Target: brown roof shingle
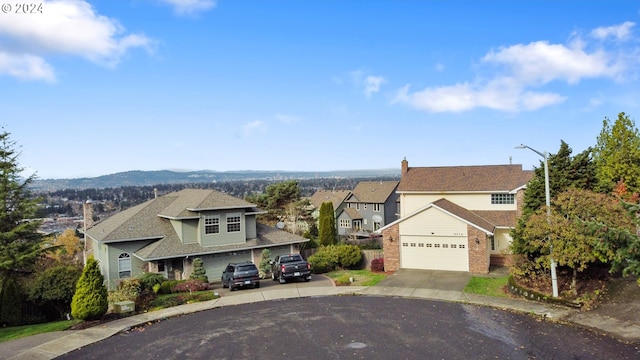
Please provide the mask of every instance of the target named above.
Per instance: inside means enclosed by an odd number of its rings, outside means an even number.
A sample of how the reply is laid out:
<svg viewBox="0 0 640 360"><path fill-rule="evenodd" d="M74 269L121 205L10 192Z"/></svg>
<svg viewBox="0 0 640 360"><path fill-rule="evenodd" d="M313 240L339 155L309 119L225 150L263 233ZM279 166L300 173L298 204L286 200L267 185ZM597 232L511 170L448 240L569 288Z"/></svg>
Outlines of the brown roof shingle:
<svg viewBox="0 0 640 360"><path fill-rule="evenodd" d="M384 204L389 197L394 193L399 182L397 181L360 181L353 190L353 197L348 200L348 202L355 202Z"/></svg>
<svg viewBox="0 0 640 360"><path fill-rule="evenodd" d="M533 175L533 171L523 171L521 165L486 165L482 166L462 166L440 167L409 167L407 171L403 176L398 186L397 192L462 192L485 191L511 191L527 184Z"/></svg>

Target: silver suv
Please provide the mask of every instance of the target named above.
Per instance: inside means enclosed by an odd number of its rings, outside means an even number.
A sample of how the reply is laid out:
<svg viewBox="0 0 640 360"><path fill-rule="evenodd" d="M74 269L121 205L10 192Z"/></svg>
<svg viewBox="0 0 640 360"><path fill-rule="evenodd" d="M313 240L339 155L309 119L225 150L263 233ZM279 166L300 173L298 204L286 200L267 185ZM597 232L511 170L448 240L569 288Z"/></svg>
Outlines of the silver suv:
<svg viewBox="0 0 640 360"><path fill-rule="evenodd" d="M232 291L238 288L243 287L251 286L255 288L260 288L260 281L259 272L256 266L253 262L247 261L248 262L236 263L229 263L223 272L221 279L223 288L227 287Z"/></svg>

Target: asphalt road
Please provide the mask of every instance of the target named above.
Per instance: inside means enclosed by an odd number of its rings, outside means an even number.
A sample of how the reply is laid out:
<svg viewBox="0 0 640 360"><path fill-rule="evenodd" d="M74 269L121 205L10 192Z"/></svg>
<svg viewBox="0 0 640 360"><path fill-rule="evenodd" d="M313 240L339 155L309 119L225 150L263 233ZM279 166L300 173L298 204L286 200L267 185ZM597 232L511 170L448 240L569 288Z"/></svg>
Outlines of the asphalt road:
<svg viewBox="0 0 640 360"><path fill-rule="evenodd" d="M67 354L59 359L246 359L523 359L640 359L640 349L583 329L534 318L530 316L474 305L416 299L364 296L333 296L258 302L251 304L223 307L161 321L131 330Z"/></svg>

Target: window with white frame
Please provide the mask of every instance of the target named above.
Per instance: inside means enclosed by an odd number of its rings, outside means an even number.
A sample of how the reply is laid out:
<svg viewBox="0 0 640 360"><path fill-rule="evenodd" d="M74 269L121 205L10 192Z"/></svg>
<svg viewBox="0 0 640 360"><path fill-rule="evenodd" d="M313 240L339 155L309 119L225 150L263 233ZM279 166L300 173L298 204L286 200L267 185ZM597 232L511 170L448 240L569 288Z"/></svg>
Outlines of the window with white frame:
<svg viewBox="0 0 640 360"><path fill-rule="evenodd" d="M241 228L241 218L240 214L228 214L227 217L227 232L240 232Z"/></svg>
<svg viewBox="0 0 640 360"><path fill-rule="evenodd" d="M205 234L216 234L220 232L220 219L219 215L205 215L204 220L205 227L204 225Z"/></svg>
<svg viewBox="0 0 640 360"><path fill-rule="evenodd" d="M358 210L359 212L360 208L360 203L356 203L355 205L357 206L355 207L357 211Z"/></svg>
<svg viewBox="0 0 640 360"><path fill-rule="evenodd" d="M376 212L380 212L380 204L373 204L373 211Z"/></svg>
<svg viewBox="0 0 640 360"><path fill-rule="evenodd" d="M358 229L358 230L362 228L362 224L360 220L354 220L353 223L353 227L354 229Z"/></svg>
<svg viewBox="0 0 640 360"><path fill-rule="evenodd" d="M515 202L515 194L491 194L491 204L514 204Z"/></svg>
<svg viewBox="0 0 640 360"><path fill-rule="evenodd" d="M119 255L118 262L118 266L119 278L126 278L131 277L131 258L129 254L127 253L123 253Z"/></svg>
<svg viewBox="0 0 640 360"><path fill-rule="evenodd" d="M350 219L340 219L339 222L339 226L342 228L351 228L351 223Z"/></svg>

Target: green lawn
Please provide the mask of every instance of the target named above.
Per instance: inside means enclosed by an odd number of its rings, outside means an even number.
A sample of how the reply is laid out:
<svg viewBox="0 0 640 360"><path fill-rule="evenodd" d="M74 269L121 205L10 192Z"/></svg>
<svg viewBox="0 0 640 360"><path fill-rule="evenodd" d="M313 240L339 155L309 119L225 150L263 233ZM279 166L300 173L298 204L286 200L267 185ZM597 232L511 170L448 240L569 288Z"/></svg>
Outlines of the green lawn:
<svg viewBox="0 0 640 360"><path fill-rule="evenodd" d="M386 277L385 273L372 272L368 270L335 270L325 274L335 281L337 285L348 285L352 284L356 286L371 286L375 285ZM353 277L353 284L348 280Z"/></svg>
<svg viewBox="0 0 640 360"><path fill-rule="evenodd" d="M507 276L498 278L476 277L472 277L466 286L463 292L473 293L483 295L498 297L508 297L508 296L504 289L508 282L508 277Z"/></svg>
<svg viewBox="0 0 640 360"><path fill-rule="evenodd" d="M67 329L76 324L82 322L82 320L75 320L66 320L41 324L27 325L12 327L0 328L0 342L2 342L42 333L66 330Z"/></svg>

